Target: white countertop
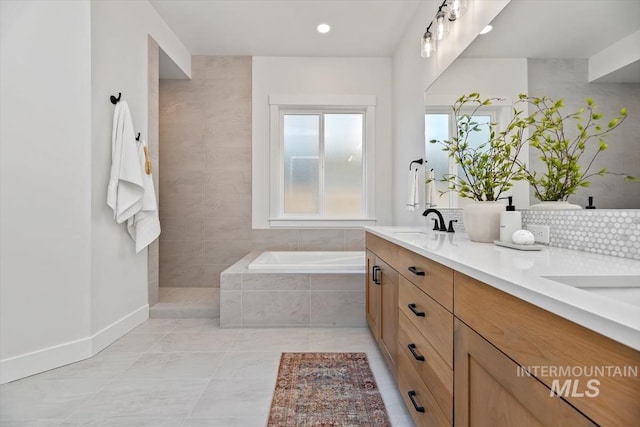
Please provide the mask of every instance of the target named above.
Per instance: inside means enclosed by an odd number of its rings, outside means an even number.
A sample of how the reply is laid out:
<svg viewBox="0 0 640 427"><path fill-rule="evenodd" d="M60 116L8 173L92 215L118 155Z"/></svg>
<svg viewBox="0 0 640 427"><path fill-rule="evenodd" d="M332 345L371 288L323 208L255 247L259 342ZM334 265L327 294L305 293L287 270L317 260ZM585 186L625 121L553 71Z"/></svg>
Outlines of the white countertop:
<svg viewBox="0 0 640 427"><path fill-rule="evenodd" d="M425 227L365 227L365 230L405 248L449 267L512 295L640 351L640 307L626 301L603 296L596 292L567 285L541 277L578 275L583 276L640 276L640 261L554 247L546 247L540 251L521 251L486 243L471 242L465 233L448 233L432 231ZM420 232L425 234L401 234L408 232Z"/></svg>

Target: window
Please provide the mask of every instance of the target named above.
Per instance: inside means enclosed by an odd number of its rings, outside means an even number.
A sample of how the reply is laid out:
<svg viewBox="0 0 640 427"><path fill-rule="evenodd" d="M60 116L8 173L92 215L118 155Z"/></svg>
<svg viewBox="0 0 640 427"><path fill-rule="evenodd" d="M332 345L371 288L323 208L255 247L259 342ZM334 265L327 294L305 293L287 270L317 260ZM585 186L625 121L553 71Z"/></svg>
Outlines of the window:
<svg viewBox="0 0 640 427"><path fill-rule="evenodd" d="M373 106L343 102L332 105L292 105L290 100L287 104L272 105L271 168L271 226L350 226L374 223L370 210L373 200L373 181L372 177L373 153ZM367 102L373 97L366 97Z"/></svg>

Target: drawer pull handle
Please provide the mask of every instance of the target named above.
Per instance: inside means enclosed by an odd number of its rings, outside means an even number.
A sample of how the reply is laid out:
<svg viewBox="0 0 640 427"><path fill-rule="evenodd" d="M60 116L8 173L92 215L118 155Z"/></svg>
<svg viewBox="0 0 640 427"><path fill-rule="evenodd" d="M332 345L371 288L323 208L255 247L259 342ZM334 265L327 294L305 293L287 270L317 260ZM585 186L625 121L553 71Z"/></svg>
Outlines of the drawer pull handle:
<svg viewBox="0 0 640 427"><path fill-rule="evenodd" d="M416 345L412 343L410 344L408 344L408 348L412 354L415 359L419 361L425 361L425 360L424 356L417 353L415 349L416 349Z"/></svg>
<svg viewBox="0 0 640 427"><path fill-rule="evenodd" d="M425 412L425 408L423 406L419 406L414 399L414 396L416 396L416 392L412 390L408 392L408 395L414 407L417 412L423 413Z"/></svg>
<svg viewBox="0 0 640 427"><path fill-rule="evenodd" d="M409 306L408 307L416 316L421 317L425 317L425 313L423 312L417 311L416 306L416 304L412 303L407 305Z"/></svg>
<svg viewBox="0 0 640 427"><path fill-rule="evenodd" d="M414 274L418 276L425 276L425 272L423 271L418 270L415 266L412 266L408 267L408 270Z"/></svg>
<svg viewBox="0 0 640 427"><path fill-rule="evenodd" d="M380 285L380 280L378 277L377 273L381 271L381 268L378 266L373 266L373 269L372 274L373 278L372 279L375 284Z"/></svg>

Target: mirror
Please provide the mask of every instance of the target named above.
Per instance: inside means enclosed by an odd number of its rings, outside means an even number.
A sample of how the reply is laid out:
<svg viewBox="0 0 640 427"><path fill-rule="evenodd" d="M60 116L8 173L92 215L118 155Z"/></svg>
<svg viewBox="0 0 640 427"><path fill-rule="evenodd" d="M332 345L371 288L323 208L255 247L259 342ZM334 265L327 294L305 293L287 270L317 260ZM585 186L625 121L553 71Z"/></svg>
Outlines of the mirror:
<svg viewBox="0 0 640 427"><path fill-rule="evenodd" d="M624 123L605 138L609 148L599 154L591 168L596 170L607 167L610 172L623 172L640 178L640 58L637 41L640 37L640 2L621 0L512 0L492 23L494 29L487 34L478 36L456 61L425 91L426 113L451 112L451 106L460 95L478 91L483 98L498 97L514 102L520 93L557 99L563 98L566 106L562 111L566 113L574 112L584 105L587 97L593 98L606 118L612 118L619 113L620 107L626 107L628 116ZM588 196L594 196L594 205L598 208L640 209L640 182L626 182L622 176L608 175L591 177L589 187L579 189L568 201L586 207ZM426 158L436 169L436 177L447 172L448 162L438 146L426 142ZM537 202L528 184L520 181L512 192L520 208ZM537 171L543 166L537 150L530 148L528 154L530 167ZM441 207L452 206L452 198L446 196L439 201ZM439 130L432 130L440 139ZM589 161L592 156L585 155Z"/></svg>

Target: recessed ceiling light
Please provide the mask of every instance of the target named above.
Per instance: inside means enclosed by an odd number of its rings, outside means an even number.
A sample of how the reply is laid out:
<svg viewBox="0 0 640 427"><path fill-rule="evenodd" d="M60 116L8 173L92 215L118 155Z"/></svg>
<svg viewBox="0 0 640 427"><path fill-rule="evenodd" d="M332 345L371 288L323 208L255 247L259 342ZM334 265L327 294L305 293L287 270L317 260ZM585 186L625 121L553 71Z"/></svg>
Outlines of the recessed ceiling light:
<svg viewBox="0 0 640 427"><path fill-rule="evenodd" d="M491 31L493 27L491 25L487 25L487 26L483 28L480 32L480 34L486 34Z"/></svg>
<svg viewBox="0 0 640 427"><path fill-rule="evenodd" d="M331 28L330 25L326 24L327 23L322 23L317 26L317 31L320 33L324 34L329 32Z"/></svg>

